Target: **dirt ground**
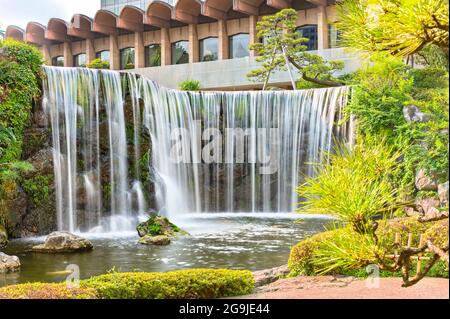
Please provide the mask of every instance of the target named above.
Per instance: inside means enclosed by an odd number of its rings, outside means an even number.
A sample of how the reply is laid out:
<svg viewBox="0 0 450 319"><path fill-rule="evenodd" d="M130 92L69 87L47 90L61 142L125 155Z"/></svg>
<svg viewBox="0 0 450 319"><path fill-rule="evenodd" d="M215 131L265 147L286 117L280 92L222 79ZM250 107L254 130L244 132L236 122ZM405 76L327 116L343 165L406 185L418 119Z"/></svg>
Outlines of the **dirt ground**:
<svg viewBox="0 0 450 319"><path fill-rule="evenodd" d="M351 277L342 277L325 276L321 277L299 277L279 280L271 284L258 288L255 294L239 297L243 299L449 299L449 280L440 278L425 278L414 286L407 288L401 287L403 281L399 278L380 278L378 283L374 281L355 279Z"/></svg>

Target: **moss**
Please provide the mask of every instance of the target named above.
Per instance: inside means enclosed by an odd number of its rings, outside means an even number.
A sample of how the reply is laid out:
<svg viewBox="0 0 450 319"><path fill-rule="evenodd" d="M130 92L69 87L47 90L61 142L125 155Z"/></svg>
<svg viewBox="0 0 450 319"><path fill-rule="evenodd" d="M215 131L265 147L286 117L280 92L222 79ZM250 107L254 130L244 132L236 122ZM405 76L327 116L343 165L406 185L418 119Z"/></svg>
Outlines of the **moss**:
<svg viewBox="0 0 450 319"><path fill-rule="evenodd" d="M69 288L64 284L30 283L32 284L27 284L17 285L0 288L0 299L96 299L97 295L95 289L89 288Z"/></svg>
<svg viewBox="0 0 450 319"><path fill-rule="evenodd" d="M254 280L251 271L245 271L218 269L193 269L162 273L114 273L96 277L82 282L82 287L96 289L99 298L106 299L203 299L229 297L248 294L254 289Z"/></svg>
<svg viewBox="0 0 450 319"><path fill-rule="evenodd" d="M434 238L435 244L442 247L448 245L448 220L426 223L421 223L415 218L399 218L380 222L377 231L378 238L386 238L388 242L387 246L391 248L394 243L395 235L398 232L401 236L401 242L403 246L407 246L408 234L412 233L412 239L411 246L416 247L419 245L420 235L424 234L424 241L428 238ZM288 265L290 270L290 276L307 275L313 275L317 272L313 264L314 255L325 240L332 240L341 236L346 230L344 227L339 229L317 234L300 242L291 249ZM439 262L430 271L429 276L443 277L448 278L448 267ZM367 275L364 269L354 269L350 271L337 270L336 274L350 275L359 277L363 277ZM401 273L391 273L385 272L381 275L385 277L398 276Z"/></svg>
<svg viewBox="0 0 450 319"><path fill-rule="evenodd" d="M31 199L33 203L36 207L44 206L51 200L51 196L54 179L54 175L44 175L40 176L36 176L30 179L22 181L22 186L25 191Z"/></svg>
<svg viewBox="0 0 450 319"><path fill-rule="evenodd" d="M169 221L167 218L160 216L155 215L150 217L149 220L138 225L137 230L140 236L143 237L146 235L156 236L163 235L171 237L173 236L187 234L177 226Z"/></svg>

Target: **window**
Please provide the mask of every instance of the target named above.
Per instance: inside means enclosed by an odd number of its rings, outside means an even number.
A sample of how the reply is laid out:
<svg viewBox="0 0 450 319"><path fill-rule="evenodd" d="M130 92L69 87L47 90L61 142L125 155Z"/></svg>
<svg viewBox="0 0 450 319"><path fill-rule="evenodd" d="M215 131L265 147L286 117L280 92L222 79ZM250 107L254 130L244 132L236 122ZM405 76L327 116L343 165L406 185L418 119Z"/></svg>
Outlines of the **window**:
<svg viewBox="0 0 450 319"><path fill-rule="evenodd" d="M189 42L187 41L178 41L180 42L172 43L172 64L182 64L189 63Z"/></svg>
<svg viewBox="0 0 450 319"><path fill-rule="evenodd" d="M230 55L229 53L230 58L238 58L245 57L249 56L249 34L245 34L244 33L240 34L237 34L233 36L230 37Z"/></svg>
<svg viewBox="0 0 450 319"><path fill-rule="evenodd" d="M161 66L161 46L158 44L152 44L154 45L150 45L145 48L145 65L146 67L150 67Z"/></svg>
<svg viewBox="0 0 450 319"><path fill-rule="evenodd" d="M307 38L308 42L304 43L303 45L307 46L307 51L313 50L317 50L318 46L318 36L317 25L305 25L298 28L297 29L297 33L298 31L300 37L303 38Z"/></svg>
<svg viewBox="0 0 450 319"><path fill-rule="evenodd" d="M134 69L135 67L135 49L131 47L129 48L125 48L121 50L120 51L120 69L124 70L125 69Z"/></svg>
<svg viewBox="0 0 450 319"><path fill-rule="evenodd" d="M75 55L74 58L74 67L86 67L87 61L87 59L86 54L82 53L81 54Z"/></svg>
<svg viewBox="0 0 450 319"><path fill-rule="evenodd" d="M329 47L332 48L336 48L342 46L340 45L341 37L341 31L337 29L335 25L331 24L330 26L329 24Z"/></svg>
<svg viewBox="0 0 450 319"><path fill-rule="evenodd" d="M209 37L211 38L207 38L200 40L200 62L213 61L218 60L218 38L216 37Z"/></svg>
<svg viewBox="0 0 450 319"><path fill-rule="evenodd" d="M57 56L59 57L54 57L52 60L52 65L55 66L60 67L64 67L64 57L62 56Z"/></svg>
<svg viewBox="0 0 450 319"><path fill-rule="evenodd" d="M110 62L110 52L106 50L105 51L101 51L96 53L96 58L101 60L104 61Z"/></svg>

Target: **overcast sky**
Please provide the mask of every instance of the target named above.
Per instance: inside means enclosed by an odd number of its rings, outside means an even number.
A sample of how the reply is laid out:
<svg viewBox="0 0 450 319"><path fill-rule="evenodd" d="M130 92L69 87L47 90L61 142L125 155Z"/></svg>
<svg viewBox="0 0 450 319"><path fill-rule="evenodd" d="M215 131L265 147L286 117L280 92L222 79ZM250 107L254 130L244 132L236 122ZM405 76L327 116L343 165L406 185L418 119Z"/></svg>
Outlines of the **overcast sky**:
<svg viewBox="0 0 450 319"><path fill-rule="evenodd" d="M75 13L82 13L87 15L93 17L95 13L100 7L100 0L0 0L0 26L4 31L8 25L16 25L24 29L29 21L34 21L46 25L50 18L61 18L67 21L70 20Z"/></svg>

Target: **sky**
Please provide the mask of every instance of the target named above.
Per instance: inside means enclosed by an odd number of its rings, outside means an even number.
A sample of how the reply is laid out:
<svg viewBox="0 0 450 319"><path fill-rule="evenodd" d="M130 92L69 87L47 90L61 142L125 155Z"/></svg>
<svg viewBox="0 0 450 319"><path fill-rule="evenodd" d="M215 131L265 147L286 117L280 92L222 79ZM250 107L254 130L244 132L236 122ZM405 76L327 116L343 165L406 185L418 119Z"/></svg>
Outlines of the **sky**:
<svg viewBox="0 0 450 319"><path fill-rule="evenodd" d="M15 25L25 29L28 22L32 21L47 25L49 18L60 18L69 21L75 13L81 13L93 17L95 13L100 7L100 0L0 0L0 29L5 30L8 25Z"/></svg>

